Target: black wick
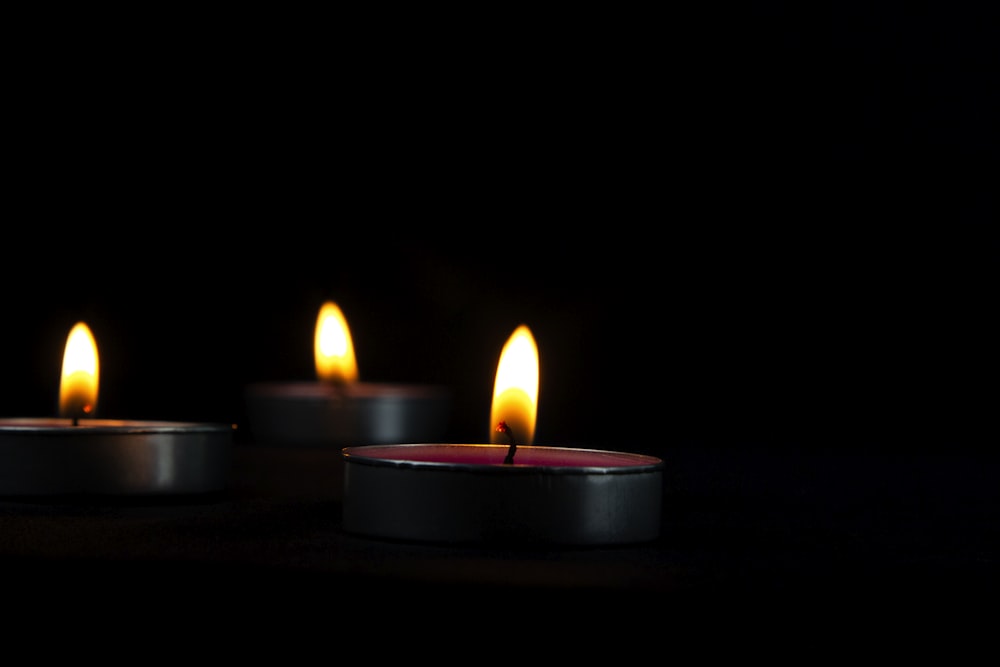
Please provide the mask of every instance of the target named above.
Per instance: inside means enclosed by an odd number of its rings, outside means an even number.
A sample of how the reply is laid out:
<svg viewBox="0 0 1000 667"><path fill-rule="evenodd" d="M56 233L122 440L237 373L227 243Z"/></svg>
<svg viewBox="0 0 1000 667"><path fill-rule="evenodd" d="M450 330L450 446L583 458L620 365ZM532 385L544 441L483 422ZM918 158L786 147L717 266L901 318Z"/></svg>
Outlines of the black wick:
<svg viewBox="0 0 1000 667"><path fill-rule="evenodd" d="M516 444L511 429L505 421L500 421L496 428L496 432L503 432L507 437L509 441L509 448L504 460L504 464L513 464L513 460L516 449Z"/></svg>

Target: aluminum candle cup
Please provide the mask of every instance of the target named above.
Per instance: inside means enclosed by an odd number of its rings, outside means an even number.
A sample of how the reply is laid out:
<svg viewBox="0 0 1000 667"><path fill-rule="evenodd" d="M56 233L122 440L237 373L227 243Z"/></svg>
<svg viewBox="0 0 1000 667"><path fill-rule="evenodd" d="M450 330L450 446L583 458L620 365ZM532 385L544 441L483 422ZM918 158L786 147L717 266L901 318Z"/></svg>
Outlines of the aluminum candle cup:
<svg viewBox="0 0 1000 667"><path fill-rule="evenodd" d="M226 484L231 463L232 427L218 424L96 419L100 366L96 341L85 322L77 322L69 333L64 354L59 393L59 418L22 418L0 419L0 495L10 496L71 494L146 495L202 494L223 490Z"/></svg>
<svg viewBox="0 0 1000 667"><path fill-rule="evenodd" d="M204 494L223 490L228 482L232 452L232 426L202 423L81 419L75 426L71 419L45 418L0 419L0 496L31 496L73 494L88 494L118 496L153 496L187 494Z"/></svg>
<svg viewBox="0 0 1000 667"><path fill-rule="evenodd" d="M257 383L248 387L245 393L250 429L257 441L264 444L312 447L376 444L435 440L445 433L450 411L450 393L443 387L428 385L389 384L361 382L349 326L336 302L327 301L320 307L314 337L314 359L317 373L315 382Z"/></svg>
<svg viewBox="0 0 1000 667"><path fill-rule="evenodd" d="M643 542L658 538L661 528L663 461L657 457L600 450L533 446L539 378L539 355L533 335L526 325L518 325L503 347L498 365L491 410L492 438L507 438L508 444L417 444L383 444L342 448L344 475L342 518L344 531L379 538L432 542L555 545L604 545ZM518 437L524 438L524 445L517 445Z"/></svg>
<svg viewBox="0 0 1000 667"><path fill-rule="evenodd" d="M249 425L255 439L264 444L312 447L376 444L434 440L444 434L450 414L450 392L443 387L427 385L388 384L359 382L341 386L322 382L288 382L284 383L261 383L249 386L246 392Z"/></svg>
<svg viewBox="0 0 1000 667"><path fill-rule="evenodd" d="M661 528L663 460L652 456L597 450L557 447L517 446L513 464L503 463L509 447L496 444L398 444L342 448L344 463L343 529L347 532L378 538L447 543L511 543L561 545L603 545L644 542L658 538Z"/></svg>

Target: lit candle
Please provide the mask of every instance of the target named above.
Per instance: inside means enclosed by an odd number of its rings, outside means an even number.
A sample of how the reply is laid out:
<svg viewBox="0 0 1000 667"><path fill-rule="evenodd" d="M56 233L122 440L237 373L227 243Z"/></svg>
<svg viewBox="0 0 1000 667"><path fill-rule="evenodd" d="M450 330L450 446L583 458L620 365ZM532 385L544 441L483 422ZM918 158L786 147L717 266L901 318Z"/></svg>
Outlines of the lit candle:
<svg viewBox="0 0 1000 667"><path fill-rule="evenodd" d="M457 543L524 543L585 545L645 542L660 536L663 460L652 456L614 451L533 445L539 378L537 347L528 327L516 328L500 355L494 391L489 444L424 443L346 447L342 451L345 463L343 518L344 531L378 538Z"/></svg>
<svg viewBox="0 0 1000 667"><path fill-rule="evenodd" d="M72 328L68 337L64 353L61 375L59 402L59 413L61 417L70 417L77 423L79 419L96 413L99 384L99 361L96 342L88 326L80 321Z"/></svg>
<svg viewBox="0 0 1000 667"><path fill-rule="evenodd" d="M64 352L59 393L59 418L0 418L0 496L28 496L74 494L151 495L205 494L223 490L227 484L231 463L232 426L203 423L98 419L99 356L96 342L88 326L81 321L71 329Z"/></svg>
<svg viewBox="0 0 1000 667"><path fill-rule="evenodd" d="M247 388L246 397L249 426L255 440L262 444L313 447L376 444L439 438L446 430L450 409L450 392L441 386L366 382L361 381L349 327L341 310L335 302L329 301L322 305L317 318L313 344L317 381L256 383Z"/></svg>

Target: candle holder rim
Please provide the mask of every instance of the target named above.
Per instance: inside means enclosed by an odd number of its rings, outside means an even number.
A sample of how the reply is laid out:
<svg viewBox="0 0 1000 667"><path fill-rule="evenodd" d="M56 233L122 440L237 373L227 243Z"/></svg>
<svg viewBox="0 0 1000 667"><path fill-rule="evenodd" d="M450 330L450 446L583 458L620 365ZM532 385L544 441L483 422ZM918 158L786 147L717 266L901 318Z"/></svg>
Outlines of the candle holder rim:
<svg viewBox="0 0 1000 667"><path fill-rule="evenodd" d="M389 448L398 448L402 449L432 446L498 450L498 453L506 453L509 446L495 443L400 443L351 446L342 448L341 455L345 462L379 467L416 468L444 471L460 470L485 474L525 474L529 473L564 474L636 474L662 471L665 466L663 460L652 455L585 448L530 445L518 445L517 451L523 453L535 450L546 450L616 456L634 460L636 464L620 465L568 465L528 463L518 463L516 454L513 464L485 462L432 461L366 456L365 451L382 450Z"/></svg>
<svg viewBox="0 0 1000 667"><path fill-rule="evenodd" d="M139 420L121 420L97 418L80 419L75 427L71 418L29 418L0 418L0 432L14 433L25 436L74 435L119 435L150 433L224 433L234 430L234 425L214 422Z"/></svg>

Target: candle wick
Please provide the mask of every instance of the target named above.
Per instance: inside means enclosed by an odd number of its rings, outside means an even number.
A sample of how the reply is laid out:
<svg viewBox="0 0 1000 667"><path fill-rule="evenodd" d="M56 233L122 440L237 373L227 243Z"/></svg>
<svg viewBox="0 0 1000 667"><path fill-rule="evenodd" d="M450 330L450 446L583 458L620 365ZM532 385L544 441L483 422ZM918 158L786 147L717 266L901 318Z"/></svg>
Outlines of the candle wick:
<svg viewBox="0 0 1000 667"><path fill-rule="evenodd" d="M324 379L320 382L329 387L333 396L338 399L342 399L347 395L349 383L344 379L339 377L334 378Z"/></svg>
<svg viewBox="0 0 1000 667"><path fill-rule="evenodd" d="M504 460L504 464L512 464L516 449L516 443L512 431L509 426L505 421L500 421L496 428L496 431L504 433L507 437L509 441L509 446L508 451Z"/></svg>

